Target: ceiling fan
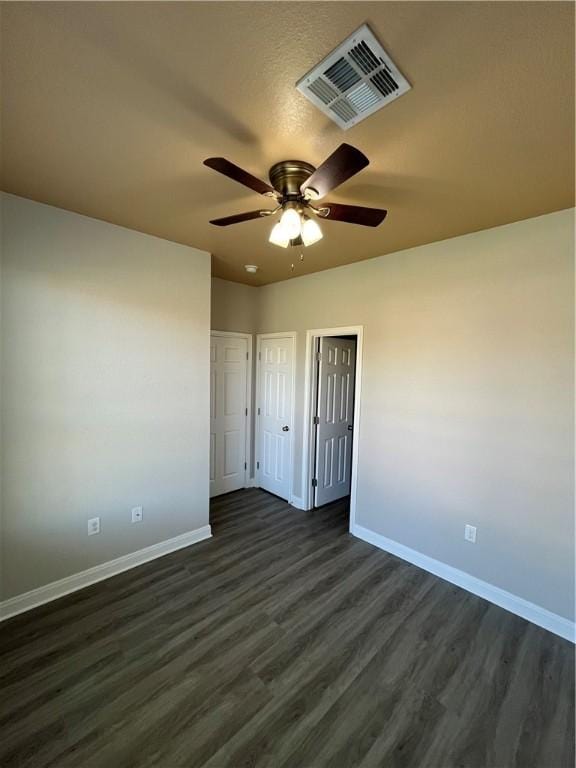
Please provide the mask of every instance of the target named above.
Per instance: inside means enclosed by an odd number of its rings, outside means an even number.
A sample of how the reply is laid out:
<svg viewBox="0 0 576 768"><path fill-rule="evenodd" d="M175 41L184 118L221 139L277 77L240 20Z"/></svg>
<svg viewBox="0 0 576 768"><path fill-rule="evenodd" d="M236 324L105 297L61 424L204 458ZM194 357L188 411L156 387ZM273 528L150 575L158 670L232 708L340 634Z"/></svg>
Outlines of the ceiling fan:
<svg viewBox="0 0 576 768"><path fill-rule="evenodd" d="M317 168L308 163L297 160L280 161L271 167L269 173L270 184L259 179L227 160L219 157L206 159L203 164L267 197L274 199L278 205L273 209L256 210L209 221L215 226L225 226L282 213L279 220L274 226L269 237L270 242L281 247L311 245L323 237L322 232L316 221L309 214L322 219L356 224L372 227L378 226L386 218L387 210L326 202L318 206L312 205L367 166L370 162L363 153L349 144L343 143Z"/></svg>

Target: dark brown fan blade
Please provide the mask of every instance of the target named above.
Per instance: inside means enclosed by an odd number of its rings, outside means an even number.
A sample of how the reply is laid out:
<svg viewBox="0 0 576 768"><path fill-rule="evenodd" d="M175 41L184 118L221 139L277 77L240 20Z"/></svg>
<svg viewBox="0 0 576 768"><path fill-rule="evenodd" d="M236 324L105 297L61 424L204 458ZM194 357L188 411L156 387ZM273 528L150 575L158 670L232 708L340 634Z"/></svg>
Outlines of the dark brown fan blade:
<svg viewBox="0 0 576 768"><path fill-rule="evenodd" d="M277 193L271 186L232 163L224 158L215 157L217 158L209 158L204 161L204 165L219 172L237 182L263 195L267 195L277 197Z"/></svg>
<svg viewBox="0 0 576 768"><path fill-rule="evenodd" d="M209 221L212 224L218 226L226 226L238 223L263 217L268 215L268 212L265 212L257 210L230 216Z"/></svg>
<svg viewBox="0 0 576 768"><path fill-rule="evenodd" d="M328 214L321 217L328 220L338 221L366 226L375 227L382 223L387 214L387 210L325 202L320 210L324 208L330 209Z"/></svg>
<svg viewBox="0 0 576 768"><path fill-rule="evenodd" d="M353 176L369 164L369 160L362 152L348 144L343 143L331 154L301 186L302 193L309 188L316 190L319 199Z"/></svg>

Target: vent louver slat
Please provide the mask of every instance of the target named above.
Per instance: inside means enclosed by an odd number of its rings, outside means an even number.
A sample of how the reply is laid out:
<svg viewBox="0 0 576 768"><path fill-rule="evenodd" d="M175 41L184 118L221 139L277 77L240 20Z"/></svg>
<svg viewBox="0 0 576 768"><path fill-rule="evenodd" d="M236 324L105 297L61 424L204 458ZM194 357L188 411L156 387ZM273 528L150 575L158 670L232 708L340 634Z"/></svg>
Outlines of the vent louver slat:
<svg viewBox="0 0 576 768"><path fill-rule="evenodd" d="M330 109L341 118L344 122L348 122L355 117L356 117L357 113L351 105L345 100L341 99L330 106Z"/></svg>
<svg viewBox="0 0 576 768"><path fill-rule="evenodd" d="M362 70L366 74L370 73L382 63L374 54L366 42L363 41L350 50L350 55L355 62Z"/></svg>
<svg viewBox="0 0 576 768"><path fill-rule="evenodd" d="M347 129L364 119L408 91L411 86L375 37L367 25L363 25L325 58L296 84L299 91L342 128Z"/></svg>
<svg viewBox="0 0 576 768"><path fill-rule="evenodd" d="M359 75L346 59L341 58L324 72L324 75L335 85L342 91L346 91L361 79Z"/></svg>
<svg viewBox="0 0 576 768"><path fill-rule="evenodd" d="M338 92L321 78L318 78L308 86L309 90L322 100L325 104L329 104L332 100L338 96Z"/></svg>
<svg viewBox="0 0 576 768"><path fill-rule="evenodd" d="M398 89L398 85L392 76L384 69L377 73L375 73L388 83L390 87L394 90Z"/></svg>
<svg viewBox="0 0 576 768"><path fill-rule="evenodd" d="M386 75L382 70L370 78L383 95L387 96L397 90L399 86L391 77Z"/></svg>
<svg viewBox="0 0 576 768"><path fill-rule="evenodd" d="M380 95L367 85L363 83L352 92L348 94L348 98L356 108L358 112L362 112L368 109L380 101Z"/></svg>

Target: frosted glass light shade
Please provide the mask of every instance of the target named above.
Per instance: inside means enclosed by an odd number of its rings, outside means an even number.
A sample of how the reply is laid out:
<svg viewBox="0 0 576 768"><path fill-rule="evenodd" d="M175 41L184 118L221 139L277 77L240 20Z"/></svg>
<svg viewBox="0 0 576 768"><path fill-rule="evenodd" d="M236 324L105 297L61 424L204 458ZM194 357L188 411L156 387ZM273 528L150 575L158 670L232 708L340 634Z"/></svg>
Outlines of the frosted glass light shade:
<svg viewBox="0 0 576 768"><path fill-rule="evenodd" d="M306 218L302 227L302 239L305 246L309 246L317 242L323 238L323 234L317 222L310 218Z"/></svg>
<svg viewBox="0 0 576 768"><path fill-rule="evenodd" d="M287 248L290 242L290 238L287 234L281 222L275 224L271 231L269 238L269 242L280 247Z"/></svg>
<svg viewBox="0 0 576 768"><path fill-rule="evenodd" d="M296 209L292 208L286 208L281 216L280 223L282 227L289 239L295 239L301 234L301 224L302 226L300 215Z"/></svg>

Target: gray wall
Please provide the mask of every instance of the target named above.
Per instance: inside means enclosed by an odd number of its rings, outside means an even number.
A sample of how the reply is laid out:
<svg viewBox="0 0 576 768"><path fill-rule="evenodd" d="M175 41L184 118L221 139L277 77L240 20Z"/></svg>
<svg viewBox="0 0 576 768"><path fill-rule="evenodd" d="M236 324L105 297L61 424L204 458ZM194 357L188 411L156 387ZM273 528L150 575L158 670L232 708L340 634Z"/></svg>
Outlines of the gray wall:
<svg viewBox="0 0 576 768"><path fill-rule="evenodd" d="M10 597L117 557L208 524L208 495L210 254L5 194L3 200L2 366L3 598ZM87 518L101 516L102 534L87 537ZM130 509L138 504L144 507L144 523L130 524Z"/></svg>
<svg viewBox="0 0 576 768"><path fill-rule="evenodd" d="M298 331L294 485L294 493L301 496L301 460L305 329L352 325L364 325L363 392L360 424L357 523L367 528L571 619L574 614L573 408L573 289L574 211L569 210L258 288L259 332ZM478 527L477 545L467 544L462 536L466 522Z"/></svg>
<svg viewBox="0 0 576 768"><path fill-rule="evenodd" d="M257 289L214 280L212 327L243 332L297 330L297 411L294 492L300 496L305 329L361 324L366 329L360 439L357 523L571 619L574 597L573 441L573 289L574 211L565 211ZM3 196L2 281L2 408L3 594L6 598L208 523L208 407L209 257L205 253L11 196ZM101 516L102 534L86 536L87 517ZM464 523L478 526L478 544L463 542ZM130 524L130 507L144 505L144 524Z"/></svg>
<svg viewBox="0 0 576 768"><path fill-rule="evenodd" d="M255 354L259 307L258 300L258 288L221 279L213 277L212 281L211 296L211 330L253 334L252 343L252 376L251 419L250 428L254 433L255 423L255 403L256 361ZM252 479L255 473L255 446L252 440L250 456L248 458L249 474Z"/></svg>
<svg viewBox="0 0 576 768"><path fill-rule="evenodd" d="M217 278L212 278L211 309L211 328L215 330L248 333L255 333L258 329L258 288Z"/></svg>

